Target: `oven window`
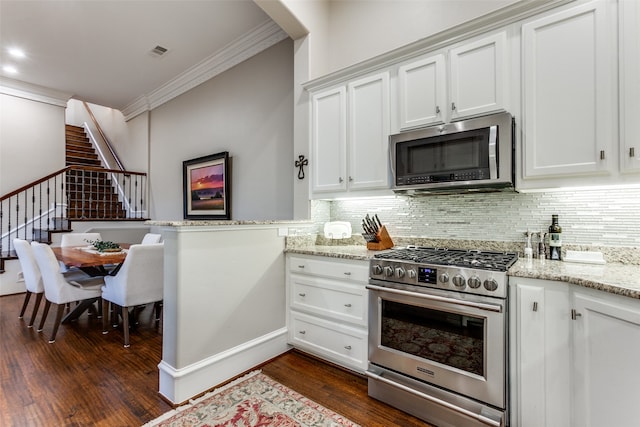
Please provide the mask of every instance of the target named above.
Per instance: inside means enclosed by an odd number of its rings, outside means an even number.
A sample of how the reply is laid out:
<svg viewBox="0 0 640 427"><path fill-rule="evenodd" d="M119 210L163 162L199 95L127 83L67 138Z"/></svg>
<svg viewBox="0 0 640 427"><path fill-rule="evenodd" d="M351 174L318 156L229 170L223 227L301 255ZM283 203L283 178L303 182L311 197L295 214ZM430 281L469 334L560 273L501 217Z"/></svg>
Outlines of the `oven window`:
<svg viewBox="0 0 640 427"><path fill-rule="evenodd" d="M485 319L390 301L382 299L381 344L383 346L479 375L484 377L484 339Z"/></svg>

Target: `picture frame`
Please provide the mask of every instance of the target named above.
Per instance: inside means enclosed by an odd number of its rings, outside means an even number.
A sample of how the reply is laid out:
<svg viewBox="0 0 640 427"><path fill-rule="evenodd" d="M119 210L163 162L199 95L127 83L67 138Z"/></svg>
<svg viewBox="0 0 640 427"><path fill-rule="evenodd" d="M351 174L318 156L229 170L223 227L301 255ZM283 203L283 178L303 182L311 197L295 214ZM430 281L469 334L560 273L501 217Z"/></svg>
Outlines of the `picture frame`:
<svg viewBox="0 0 640 427"><path fill-rule="evenodd" d="M209 220L231 220L230 203L230 184L229 163L229 153L226 151L189 160L183 161L183 187L184 219Z"/></svg>

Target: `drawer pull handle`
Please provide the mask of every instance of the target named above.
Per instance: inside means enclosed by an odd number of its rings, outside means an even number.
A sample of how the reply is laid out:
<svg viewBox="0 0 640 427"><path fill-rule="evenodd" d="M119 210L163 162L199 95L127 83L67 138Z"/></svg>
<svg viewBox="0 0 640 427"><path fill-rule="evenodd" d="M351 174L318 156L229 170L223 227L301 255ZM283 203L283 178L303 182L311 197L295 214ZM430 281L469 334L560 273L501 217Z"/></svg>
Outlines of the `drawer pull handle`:
<svg viewBox="0 0 640 427"><path fill-rule="evenodd" d="M347 350L351 350L353 348L349 345L343 347Z"/></svg>
<svg viewBox="0 0 640 427"><path fill-rule="evenodd" d="M299 331L299 334L303 334L302 335L306 334L306 331L304 330Z"/></svg>
<svg viewBox="0 0 640 427"><path fill-rule="evenodd" d="M351 274L351 272L344 272L344 275L350 276Z"/></svg>
<svg viewBox="0 0 640 427"><path fill-rule="evenodd" d="M303 269L306 267L303 265L298 265L298 268Z"/></svg>
<svg viewBox="0 0 640 427"><path fill-rule="evenodd" d="M538 302L533 302L533 311L536 312L537 312L538 308Z"/></svg>
<svg viewBox="0 0 640 427"><path fill-rule="evenodd" d="M352 307L352 304L348 303L343 305L348 308Z"/></svg>
<svg viewBox="0 0 640 427"><path fill-rule="evenodd" d="M306 293L299 293L298 295L301 297L305 297L306 295Z"/></svg>

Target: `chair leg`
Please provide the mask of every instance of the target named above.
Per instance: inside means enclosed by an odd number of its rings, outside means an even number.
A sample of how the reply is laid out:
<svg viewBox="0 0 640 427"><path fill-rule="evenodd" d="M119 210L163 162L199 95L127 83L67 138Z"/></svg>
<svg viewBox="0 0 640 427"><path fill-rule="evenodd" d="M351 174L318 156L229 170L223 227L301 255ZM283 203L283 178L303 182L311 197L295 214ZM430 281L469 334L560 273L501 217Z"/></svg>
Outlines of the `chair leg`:
<svg viewBox="0 0 640 427"><path fill-rule="evenodd" d="M154 303L155 319L155 326L158 327L163 306L163 301L158 301Z"/></svg>
<svg viewBox="0 0 640 427"><path fill-rule="evenodd" d="M44 324L50 308L51 302L48 300L46 300L44 310L42 316L41 321L37 330L37 332L41 332L43 329Z"/></svg>
<svg viewBox="0 0 640 427"><path fill-rule="evenodd" d="M105 299L102 299L102 306L101 304L103 314L102 319L103 334L107 334L108 333L108 329L109 315L108 317L109 309L109 301Z"/></svg>
<svg viewBox="0 0 640 427"><path fill-rule="evenodd" d="M36 296L35 304L33 309L30 322L28 325L29 328L32 328L36 318L37 312L42 300L44 293L37 293Z"/></svg>
<svg viewBox="0 0 640 427"><path fill-rule="evenodd" d="M56 316L52 333L49 343L54 343L56 335L64 313L65 307L63 304L59 304L57 308Z"/></svg>
<svg viewBox="0 0 640 427"><path fill-rule="evenodd" d="M130 346L129 341L129 316L128 307L122 307L123 328L124 334L124 347L127 348Z"/></svg>
<svg viewBox="0 0 640 427"><path fill-rule="evenodd" d="M31 292L27 290L25 296L21 310L19 315L19 319L22 319L26 310L26 308L30 299L32 292Z"/></svg>

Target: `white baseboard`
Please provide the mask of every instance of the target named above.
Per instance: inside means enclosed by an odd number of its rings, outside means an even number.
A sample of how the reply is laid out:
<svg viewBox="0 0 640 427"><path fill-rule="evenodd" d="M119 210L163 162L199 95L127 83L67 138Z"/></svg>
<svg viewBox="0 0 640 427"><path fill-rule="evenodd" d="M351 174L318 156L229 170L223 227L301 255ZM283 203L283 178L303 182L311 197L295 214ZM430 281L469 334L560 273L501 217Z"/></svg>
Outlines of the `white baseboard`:
<svg viewBox="0 0 640 427"><path fill-rule="evenodd" d="M290 348L287 343L287 329L283 328L223 352L216 354L185 367L177 369L162 360L159 365L159 393L174 404L181 404L198 395L211 389L260 364L285 352Z"/></svg>

